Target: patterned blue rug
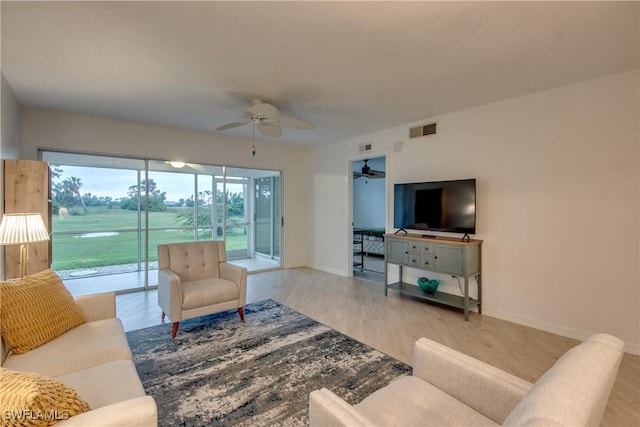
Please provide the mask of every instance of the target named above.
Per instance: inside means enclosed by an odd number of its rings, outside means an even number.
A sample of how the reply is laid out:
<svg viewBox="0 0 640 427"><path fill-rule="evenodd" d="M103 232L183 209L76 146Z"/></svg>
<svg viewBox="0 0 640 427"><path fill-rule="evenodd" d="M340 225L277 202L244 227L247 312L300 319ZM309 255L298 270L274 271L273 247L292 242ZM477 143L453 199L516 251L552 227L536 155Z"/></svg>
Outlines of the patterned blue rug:
<svg viewBox="0 0 640 427"><path fill-rule="evenodd" d="M306 426L308 422L308 395L312 391L325 386L352 404L357 403L398 376L411 374L410 367L272 300L267 300L245 306L245 323L240 321L236 310L181 322L177 338L172 340L170 323L127 333L137 369L147 393L155 398L158 407L159 426Z"/></svg>

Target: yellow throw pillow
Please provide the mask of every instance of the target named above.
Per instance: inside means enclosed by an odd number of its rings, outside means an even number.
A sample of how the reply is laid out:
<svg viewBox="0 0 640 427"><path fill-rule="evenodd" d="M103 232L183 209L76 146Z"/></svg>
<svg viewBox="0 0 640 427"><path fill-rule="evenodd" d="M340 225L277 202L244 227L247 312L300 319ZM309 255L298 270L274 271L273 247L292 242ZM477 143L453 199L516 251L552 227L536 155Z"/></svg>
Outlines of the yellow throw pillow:
<svg viewBox="0 0 640 427"><path fill-rule="evenodd" d="M48 342L61 335L65 332L85 322L85 318L77 307L73 298L58 276L51 270L44 271L25 277L17 281L0 282L0 332L2 337L15 354L23 354Z"/></svg>
<svg viewBox="0 0 640 427"><path fill-rule="evenodd" d="M15 371L0 367L0 407L3 411L0 415L2 419L0 425L5 426L51 426L57 422L90 410L89 405L77 395L73 389L54 379L32 373Z"/></svg>

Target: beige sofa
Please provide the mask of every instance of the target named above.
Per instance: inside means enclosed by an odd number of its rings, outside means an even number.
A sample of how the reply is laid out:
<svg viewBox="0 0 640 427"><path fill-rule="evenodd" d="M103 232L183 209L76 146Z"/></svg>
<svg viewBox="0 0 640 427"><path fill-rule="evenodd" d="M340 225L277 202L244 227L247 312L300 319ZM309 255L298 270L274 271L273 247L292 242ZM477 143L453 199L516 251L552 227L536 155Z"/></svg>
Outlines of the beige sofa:
<svg viewBox="0 0 640 427"><path fill-rule="evenodd" d="M132 359L132 354L120 319L116 318L114 293L105 293L76 297L75 301L86 319L86 323L76 327L47 343L24 354L13 354L3 342L0 348L0 359L4 368L41 374L58 380L74 389L82 399L88 403L91 411L74 416L59 422L55 426L157 426L157 408L153 398L146 395Z"/></svg>
<svg viewBox="0 0 640 427"><path fill-rule="evenodd" d="M372 394L353 407L327 389L316 390L310 394L309 409L309 426L494 426L498 425L519 426L595 426L599 425L623 355L623 342L612 335L597 334L564 354L534 385L508 373L423 337L415 344L413 375L402 377Z"/></svg>

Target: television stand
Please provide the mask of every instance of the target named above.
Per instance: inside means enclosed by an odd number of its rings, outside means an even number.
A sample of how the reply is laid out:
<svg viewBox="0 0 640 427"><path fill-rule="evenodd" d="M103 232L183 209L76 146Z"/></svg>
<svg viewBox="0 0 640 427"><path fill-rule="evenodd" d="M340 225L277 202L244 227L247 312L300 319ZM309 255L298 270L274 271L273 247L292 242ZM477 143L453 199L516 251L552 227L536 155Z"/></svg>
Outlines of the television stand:
<svg viewBox="0 0 640 427"><path fill-rule="evenodd" d="M385 259L384 268L385 286L385 297L389 289L397 290L402 295L417 298L424 301L437 303L462 309L464 313L464 319L468 320L470 310L477 308L478 313L481 314L481 252L482 240L469 240L465 242L455 239L440 237L438 239L421 237L420 235L412 235L402 236L388 233L385 237ZM403 271L404 267L449 275L464 280L462 295L457 295L439 291L432 294L425 293L414 283L403 282ZM395 264L399 267L398 282L387 284L388 277L387 270L389 264ZM474 278L477 285L477 299L469 298L469 278Z"/></svg>

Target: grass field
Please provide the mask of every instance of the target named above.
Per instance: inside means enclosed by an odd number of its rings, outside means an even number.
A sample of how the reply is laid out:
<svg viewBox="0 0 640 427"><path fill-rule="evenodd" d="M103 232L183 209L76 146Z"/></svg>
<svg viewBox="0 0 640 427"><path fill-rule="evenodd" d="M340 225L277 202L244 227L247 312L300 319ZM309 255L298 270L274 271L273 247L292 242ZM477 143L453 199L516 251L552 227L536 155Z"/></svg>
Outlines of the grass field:
<svg viewBox="0 0 640 427"><path fill-rule="evenodd" d="M90 207L87 214L81 215L58 216L54 215L52 219L54 233L65 232L73 232L73 234L53 235L52 239L53 255L52 270L70 270L112 265L136 263L138 259L138 245L144 249L145 232L138 233L138 215L136 211L98 207ZM177 217L180 213L189 212L189 208L176 208L161 212L149 212L149 230L149 261L157 261L157 245L161 243L194 240L194 229L180 230L170 229L181 226ZM226 245L227 250L247 249L246 235L243 227L227 228ZM211 230L201 231L200 239L211 239ZM118 230L114 233L107 233L106 230ZM140 221L144 221L143 214Z"/></svg>

